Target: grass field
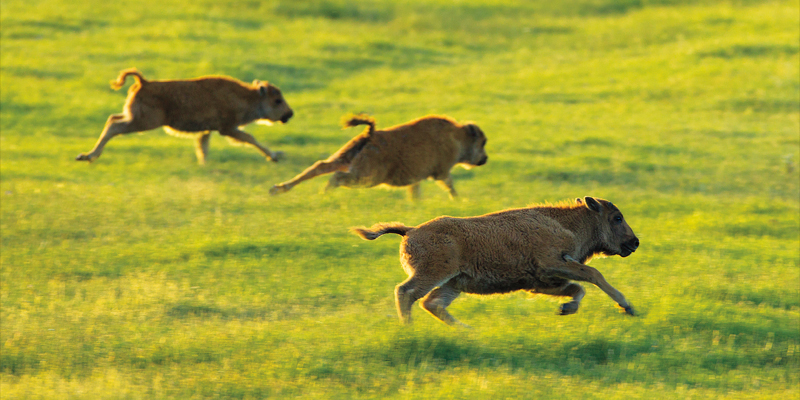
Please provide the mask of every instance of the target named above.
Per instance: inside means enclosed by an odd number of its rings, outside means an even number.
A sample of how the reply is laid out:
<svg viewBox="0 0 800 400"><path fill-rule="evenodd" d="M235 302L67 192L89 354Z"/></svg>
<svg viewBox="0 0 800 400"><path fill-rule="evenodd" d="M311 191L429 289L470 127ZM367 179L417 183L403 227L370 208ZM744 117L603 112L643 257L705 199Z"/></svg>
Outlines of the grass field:
<svg viewBox="0 0 800 400"><path fill-rule="evenodd" d="M179 398L431 399L572 398L601 399L797 399L800 395L800 8L797 1L580 0L571 2L537 1L418 0L399 2L356 0L260 1L118 1L4 0L0 6L0 196L1 226L0 397L7 399L138 399ZM607 198L619 206L643 244L632 257L596 259L591 263L634 304L640 316L624 317L600 290L590 285L579 313L568 317L555 316L557 302L520 293L485 297L462 295L449 309L473 330L448 328L415 306L413 326L400 326L393 307L393 287L407 277L399 265L397 236L366 242L348 232L348 227L396 220L413 226L441 215L466 216L589 195ZM92 148L109 114L120 112L126 93L107 87L122 68L137 67L150 79L188 78L211 73L270 81L281 88L296 115L287 125L247 127L263 144L286 153L285 162L269 164L252 148L232 147L215 134L206 166L197 166L191 141L154 132L115 138L95 163L77 163L73 157ZM431 182L423 183L420 201L410 202L404 190L339 190L322 195L325 178L308 181L283 196L271 197L268 189L336 150L361 129L340 130L341 115L364 111L385 128L432 112L477 122L488 137L489 164L472 170L454 169L456 201Z"/></svg>

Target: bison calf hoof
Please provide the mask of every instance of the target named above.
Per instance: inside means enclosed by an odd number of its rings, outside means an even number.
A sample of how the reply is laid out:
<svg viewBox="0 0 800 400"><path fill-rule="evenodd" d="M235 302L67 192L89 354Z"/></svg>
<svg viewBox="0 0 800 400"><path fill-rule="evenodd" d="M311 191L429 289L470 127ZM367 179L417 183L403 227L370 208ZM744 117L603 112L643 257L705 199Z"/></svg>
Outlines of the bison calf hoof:
<svg viewBox="0 0 800 400"><path fill-rule="evenodd" d="M283 193L287 191L287 190L284 186L280 185L275 185L269 190L270 195L275 195Z"/></svg>
<svg viewBox="0 0 800 400"><path fill-rule="evenodd" d="M94 161L88 155L84 154L80 154L74 158L77 161L90 161L88 162Z"/></svg>
<svg viewBox="0 0 800 400"><path fill-rule="evenodd" d="M576 313L578 309L578 305L570 303L565 303L560 306L558 314L561 315L569 315L574 314Z"/></svg>
<svg viewBox="0 0 800 400"><path fill-rule="evenodd" d="M273 152L269 158L269 160L273 162L277 162L284 159L284 152L280 151L275 151L277 152Z"/></svg>
<svg viewBox="0 0 800 400"><path fill-rule="evenodd" d="M633 316L635 316L634 310L633 310L632 306L628 305L629 306L619 306L620 308L620 312L623 313Z"/></svg>

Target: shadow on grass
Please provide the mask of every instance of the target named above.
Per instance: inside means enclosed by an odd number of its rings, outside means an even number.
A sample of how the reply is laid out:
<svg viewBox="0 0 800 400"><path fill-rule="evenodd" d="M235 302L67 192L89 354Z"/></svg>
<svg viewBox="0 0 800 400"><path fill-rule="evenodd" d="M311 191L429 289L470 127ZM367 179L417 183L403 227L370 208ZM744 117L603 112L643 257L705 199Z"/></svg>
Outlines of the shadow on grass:
<svg viewBox="0 0 800 400"><path fill-rule="evenodd" d="M66 80L76 79L82 77L84 73L67 70L48 70L36 68L14 66L3 68L3 72L21 78L47 79Z"/></svg>
<svg viewBox="0 0 800 400"><path fill-rule="evenodd" d="M17 20L9 19L3 21L2 38L11 40L38 39L53 37L59 34L68 33L81 33L89 30L106 27L109 23L106 21L87 19L30 20Z"/></svg>
<svg viewBox="0 0 800 400"><path fill-rule="evenodd" d="M754 306L759 306L764 305L775 309L784 310L790 310L794 307L800 307L800 299L796 296L785 296L785 293L779 293L763 290L759 291L725 288L695 288L686 292L699 298L735 303L742 302L748 303Z"/></svg>
<svg viewBox="0 0 800 400"><path fill-rule="evenodd" d="M773 98L742 98L738 99L732 99L718 102L716 108L719 110L740 113L746 112L769 113L797 113L797 110L800 109L800 103L796 100Z"/></svg>
<svg viewBox="0 0 800 400"><path fill-rule="evenodd" d="M100 158L93 162L111 165L115 164L128 165L145 161L154 166L167 163L183 163L184 167L191 167L200 170L204 167L197 164L194 148L194 143L193 139L177 138L171 138L168 147L165 142L149 141L147 137L153 137L164 134L159 130L140 132L129 135L116 137L107 144ZM211 139L205 169L224 168L227 163L236 164L236 170L248 169L254 165L268 165L273 164L265 160L264 156L254 147L238 145L231 145L217 137ZM92 147L96 138L87 138L83 147L78 148L87 153ZM73 159L79 152L70 153L63 153L64 158ZM219 136L215 132L211 136ZM267 143L266 147L274 147ZM264 143L263 139L256 139Z"/></svg>
<svg viewBox="0 0 800 400"><path fill-rule="evenodd" d="M239 259L256 258L267 258L276 256L301 252L315 251L317 247L308 248L304 244L298 243L277 244L269 243L263 243L259 244L253 243L240 243L234 244L220 243L205 246L198 252L209 258L235 258Z"/></svg>
<svg viewBox="0 0 800 400"><path fill-rule="evenodd" d="M682 171L682 167L670 165L664 165L652 162L636 161L630 161L622 163L622 168L616 170L610 169L610 160L606 161L602 159L595 160L587 159L584 164L563 169L559 171L549 170L525 174L522 180L527 182L546 181L555 183L584 184L594 183L595 184L615 186L620 185L633 185L640 186L652 180L653 174L667 172L678 173Z"/></svg>
<svg viewBox="0 0 800 400"><path fill-rule="evenodd" d="M588 96L584 94L572 93L540 93L530 98L530 101L534 103L557 104L562 104L569 105L580 104L595 103L601 100L601 96L594 95Z"/></svg>
<svg viewBox="0 0 800 400"><path fill-rule="evenodd" d="M615 362L653 353L657 351L649 344L599 339L583 341L565 341L556 345L541 343L522 343L486 344L463 338L445 338L433 336L401 335L386 343L371 344L328 357L332 360L351 360L355 358L360 362L395 371L403 371L420 369L439 372L460 368L483 369L508 368L517 373L524 371L535 373L542 371L566 375L582 375L594 378L600 375L612 380L621 380L653 381L646 371L622 375L612 372ZM336 364L321 360L308 374L346 381L353 378Z"/></svg>
<svg viewBox="0 0 800 400"><path fill-rule="evenodd" d="M379 40L366 43L327 45L321 48L319 53L312 59L298 60L290 64L268 63L257 63L240 66L237 75L244 81L255 79L269 80L287 92L295 92L325 88L331 82L372 69L386 67L398 70L406 70L423 68L452 63L460 56L453 51L442 48L415 46L405 46L386 41Z"/></svg>
<svg viewBox="0 0 800 400"><path fill-rule="evenodd" d="M661 0L654 2L639 0L580 0L567 3L557 2L534 2L511 5L487 4L436 4L426 3L410 6L418 8L417 12L435 15L436 20L446 24L457 23L472 25L491 16L516 17L534 14L540 15L563 16L573 15L582 16L602 16L623 14L641 9L653 3L659 6L690 4L697 2L686 0ZM312 0L301 2L279 2L272 10L275 14L292 18L316 18L332 20L345 20L376 23L384 23L392 21L400 12L393 6L385 5L391 3L365 3L359 4L341 0ZM563 33L560 29L557 33Z"/></svg>
<svg viewBox="0 0 800 400"><path fill-rule="evenodd" d="M78 269L66 271L62 271L54 274L53 276L64 281L69 281L74 280L78 282L88 281L95 278L103 278L114 279L121 278L124 274L123 266L116 264L109 264L105 265L101 265L94 270Z"/></svg>
<svg viewBox="0 0 800 400"><path fill-rule="evenodd" d="M211 306L186 302L180 302L167 308L165 315L172 318L183 319L193 317L201 317L203 318L216 316L226 318L233 314L229 311L223 310L219 308Z"/></svg>
<svg viewBox="0 0 800 400"><path fill-rule="evenodd" d="M448 338L411 336L412 337L401 337L389 345L378 348L367 347L364 356L373 357L394 367L408 364L409 360L420 357L435 364L446 365L456 363L478 367L502 363L513 369L528 368L533 364L537 366L547 366L556 368L570 358L577 359L582 363L602 365L619 359L624 347L627 357L651 352L651 346L642 344L638 345L624 342L601 339L586 341L566 341L556 346L530 343L500 347L470 342L466 343Z"/></svg>
<svg viewBox="0 0 800 400"><path fill-rule="evenodd" d="M753 131L726 130L725 130L703 130L698 132L698 135L707 136L713 137L719 139L731 139L735 140L740 139L752 139L757 138L761 135L757 132Z"/></svg>
<svg viewBox="0 0 800 400"><path fill-rule="evenodd" d="M283 258L289 256L295 257L299 255L324 259L334 259L358 256L362 254L365 250L349 246L343 246L337 242L318 241L312 246L302 240L297 242L275 243L217 243L206 245L197 252L210 259L214 258L219 259L231 258L236 259L266 259ZM336 234L347 235L347 227L341 227Z"/></svg>
<svg viewBox="0 0 800 400"><path fill-rule="evenodd" d="M333 20L345 20L365 22L388 22L394 19L394 11L393 7L385 6L381 7L376 4L357 4L349 1L341 0L311 0L299 2L295 1L287 2L280 2L274 6L272 12L281 16L293 18L319 18Z"/></svg>
<svg viewBox="0 0 800 400"><path fill-rule="evenodd" d="M748 45L741 45L737 44L731 46L703 52L697 53L697 56L703 58L709 57L730 59L737 58L779 57L796 55L800 51L800 47L789 45L762 44Z"/></svg>
<svg viewBox="0 0 800 400"><path fill-rule="evenodd" d="M310 135L296 134L294 135L287 135L274 142L277 145L291 145L300 146L322 144L330 147L330 153L332 154L336 151L348 141L348 139L340 136L332 137L326 137Z"/></svg>
<svg viewBox="0 0 800 400"><path fill-rule="evenodd" d="M523 337L500 343L486 343L465 337L450 338L400 333L382 343L372 343L331 356L331 360L356 360L372 365L386 367L396 371L404 371L418 369L437 372L466 367L474 369L491 368L507 368L517 373L523 371L534 374L551 373L567 376L579 376L591 379L601 379L605 382L650 382L659 381L684 384L689 383L716 387L714 382L707 381L702 375L724 374L742 368L759 368L777 365L790 365L797 361L797 357L775 358L776 352L735 352L723 350L712 353L701 350L680 350L670 345L658 346L657 341L647 338L635 341L603 339L567 340L555 343L532 343ZM348 381L352 377L335 363L322 360L309 374ZM700 376L693 376L692 372L701 372ZM741 327L730 327L734 331Z"/></svg>
<svg viewBox="0 0 800 400"><path fill-rule="evenodd" d="M0 103L0 107L5 115L20 115L41 114L45 114L51 110L50 106L42 103L36 104L27 103L10 100L5 100Z"/></svg>

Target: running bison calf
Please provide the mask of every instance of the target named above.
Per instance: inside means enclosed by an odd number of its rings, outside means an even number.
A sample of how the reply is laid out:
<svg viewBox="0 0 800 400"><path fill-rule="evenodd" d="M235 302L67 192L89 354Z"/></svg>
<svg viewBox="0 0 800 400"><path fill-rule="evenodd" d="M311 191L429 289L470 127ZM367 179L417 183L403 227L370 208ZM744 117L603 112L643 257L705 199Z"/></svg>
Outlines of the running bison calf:
<svg viewBox="0 0 800 400"><path fill-rule="evenodd" d="M88 154L82 153L75 160L91 162L100 156L106 143L116 135L150 130L163 126L168 133L194 137L196 141L196 155L200 164L204 164L208 150L211 131L216 131L235 142L255 146L268 160L277 161L281 153L272 151L257 142L253 136L243 131L239 127L258 121L285 123L294 115L278 88L266 82L255 81L250 85L229 77L211 76L187 80L148 81L134 68L121 71L118 79L110 84L113 89L121 88L130 74L137 80L130 88L122 114L114 114L109 117L101 135L94 148Z"/></svg>
<svg viewBox="0 0 800 400"><path fill-rule="evenodd" d="M468 168L485 164L488 158L484 148L487 140L482 130L473 123L462 124L444 116L428 116L383 130L375 131L375 119L364 115L359 115L344 119L344 128L362 125L369 125L365 131L351 140L335 153L325 160L319 161L289 181L275 185L269 192L274 195L288 191L301 182L323 174L334 173L327 185L326 191L340 186L351 187L371 187L383 184L396 187L409 186L410 197L417 198L419 191L419 181L429 178L434 179L448 191L451 198L457 196L450 173L453 165L460 164Z"/></svg>
<svg viewBox="0 0 800 400"><path fill-rule="evenodd" d="M550 205L508 210L471 218L440 217L415 227L408 227L398 223L378 224L370 228L353 228L364 239L373 240L386 233L404 235L401 245L401 263L409 278L397 286L395 292L397 309L402 322L409 323L411 307L415 301L424 297L421 306L435 317L448 324L460 324L445 308L462 292L480 294L504 293L519 290L540 294L571 297L571 301L560 306L560 313L564 315L576 313L585 292L582 286L571 281L585 281L596 285L615 301L630 315L634 315L633 309L622 294L608 283L599 271L584 264L595 255L619 255L626 258L638 248L639 241L617 207L605 200L586 197L569 204Z"/></svg>

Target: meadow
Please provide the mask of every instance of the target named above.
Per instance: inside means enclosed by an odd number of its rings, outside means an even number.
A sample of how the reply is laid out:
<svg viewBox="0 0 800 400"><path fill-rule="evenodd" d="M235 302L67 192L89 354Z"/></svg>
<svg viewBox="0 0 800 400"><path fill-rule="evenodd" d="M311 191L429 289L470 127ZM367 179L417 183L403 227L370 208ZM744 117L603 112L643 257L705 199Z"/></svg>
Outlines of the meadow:
<svg viewBox="0 0 800 400"><path fill-rule="evenodd" d="M128 1L3 0L0 11L0 399L160 399L165 398L452 399L582 398L589 399L797 399L800 395L800 7L796 1L577 0L572 2L493 0ZM620 314L608 297L591 284L577 315L556 316L557 301L521 293L459 297L448 310L473 329L451 329L415 306L413 326L401 326L394 310L393 287L407 277L399 265L397 235L366 242L347 231L350 227L394 220L413 226L441 215L468 216L591 195L618 204L642 244L633 256L594 259L591 263L637 308L636 318ZM287 155L281 163L267 163L255 149L231 146L215 133L205 167L196 163L192 142L155 131L114 138L94 164L76 162L73 157L92 148L109 114L121 112L127 89L112 91L107 83L128 67L136 67L149 79L189 78L212 73L268 81L280 87L296 115L287 125L246 127L262 143ZM324 194L325 177L309 181L280 196L269 196L269 189L332 153L361 129L341 130L339 119L349 112L369 112L381 129L434 112L476 122L488 136L488 164L469 170L454 168L455 201L432 182L423 182L419 201L410 201L405 190L340 189Z"/></svg>

